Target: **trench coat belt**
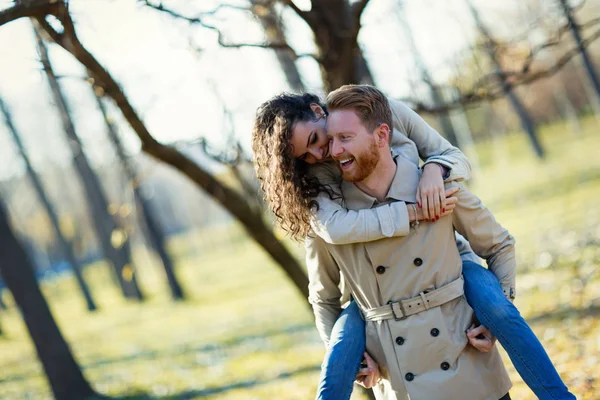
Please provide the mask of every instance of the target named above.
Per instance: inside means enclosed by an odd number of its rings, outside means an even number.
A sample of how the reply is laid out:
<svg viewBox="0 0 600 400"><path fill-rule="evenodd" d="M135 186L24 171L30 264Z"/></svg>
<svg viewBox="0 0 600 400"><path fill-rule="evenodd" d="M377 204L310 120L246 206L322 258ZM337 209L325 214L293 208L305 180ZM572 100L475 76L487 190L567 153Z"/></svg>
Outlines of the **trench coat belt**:
<svg viewBox="0 0 600 400"><path fill-rule="evenodd" d="M398 301L390 301L387 305L366 310L363 314L366 321L381 321L391 319L402 320L410 316L440 305L444 304L463 295L464 291L464 281L462 275L459 278L439 288L426 293L422 292L416 297L409 299Z"/></svg>

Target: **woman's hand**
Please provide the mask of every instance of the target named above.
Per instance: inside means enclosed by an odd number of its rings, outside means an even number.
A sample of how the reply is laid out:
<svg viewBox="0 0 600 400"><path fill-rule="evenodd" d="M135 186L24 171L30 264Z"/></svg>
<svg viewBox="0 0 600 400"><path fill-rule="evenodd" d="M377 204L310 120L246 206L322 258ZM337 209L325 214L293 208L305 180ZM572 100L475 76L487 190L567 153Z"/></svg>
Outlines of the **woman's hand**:
<svg viewBox="0 0 600 400"><path fill-rule="evenodd" d="M378 382L380 378L379 368L376 362L371 358L367 352L365 352L364 356L367 366L366 368L361 368L358 372L356 378L356 382L362 386L368 389L374 387Z"/></svg>
<svg viewBox="0 0 600 400"><path fill-rule="evenodd" d="M426 222L438 220L445 211L446 205L446 199L442 174L442 168L439 164L433 163L425 165L417 190L416 198L418 206L423 209L424 219Z"/></svg>
<svg viewBox="0 0 600 400"><path fill-rule="evenodd" d="M456 206L458 199L454 195L461 189L458 187L454 187L444 191L446 206L445 211L440 214L440 217L443 217L452 214L452 213ZM414 214L413 209L409 207L408 209L410 222L417 220L421 221L425 220L424 209L420 208L416 208L416 215Z"/></svg>

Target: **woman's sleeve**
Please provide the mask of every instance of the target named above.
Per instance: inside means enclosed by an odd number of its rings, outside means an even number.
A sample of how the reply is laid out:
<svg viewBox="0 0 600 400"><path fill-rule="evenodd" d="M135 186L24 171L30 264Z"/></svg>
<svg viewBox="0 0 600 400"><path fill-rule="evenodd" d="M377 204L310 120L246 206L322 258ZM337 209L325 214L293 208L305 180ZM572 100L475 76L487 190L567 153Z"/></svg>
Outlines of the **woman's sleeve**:
<svg viewBox="0 0 600 400"><path fill-rule="evenodd" d="M402 102L391 99L389 101L393 117L393 128L406 135L409 139L415 143L419 153L419 157L423 160L425 165L431 163L436 163L443 166L449 170L449 175L445 177L445 181L464 180L468 180L471 176L471 164L467 157L457 148L453 146L428 124L415 112ZM398 144L392 136L392 148Z"/></svg>

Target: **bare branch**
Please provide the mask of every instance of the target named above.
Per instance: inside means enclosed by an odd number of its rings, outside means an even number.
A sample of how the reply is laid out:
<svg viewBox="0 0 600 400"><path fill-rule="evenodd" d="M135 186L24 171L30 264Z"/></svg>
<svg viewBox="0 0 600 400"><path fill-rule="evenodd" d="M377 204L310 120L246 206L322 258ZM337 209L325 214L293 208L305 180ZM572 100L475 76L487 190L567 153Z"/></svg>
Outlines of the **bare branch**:
<svg viewBox="0 0 600 400"><path fill-rule="evenodd" d="M505 88L511 89L531 83L541 79L547 78L557 73L573 58L580 54L579 48L575 47L565 53L560 57L551 65L546 68L538 70L534 72L530 72L530 68L525 69L525 65L520 71L504 72L500 75L496 73L488 74L477 82L470 91L464 92L454 101L433 107L420 101L412 99L404 99L407 103L412 104L415 111L436 114L446 112L463 107L471 107L483 101L492 101L501 98L505 95ZM582 42L583 47L587 48L591 43L600 38L600 28Z"/></svg>
<svg viewBox="0 0 600 400"><path fill-rule="evenodd" d="M204 17L213 16L218 13L222 9L231 9L243 11L251 11L251 9L247 7L238 6L230 4L219 4L216 8L212 10L199 13L197 17L187 17L169 8L163 6L162 2L155 4L148 0L138 0L138 1L151 8L156 10L167 14L174 18L184 20L191 24L203 24L202 18Z"/></svg>
<svg viewBox="0 0 600 400"><path fill-rule="evenodd" d="M356 1L352 6L352 12L354 16L357 23L358 24L360 24L360 19L363 12L369 2L369 0L359 0L361 1Z"/></svg>
<svg viewBox="0 0 600 400"><path fill-rule="evenodd" d="M246 47L289 51L295 59L303 57L310 57L318 60L316 55L307 53L297 54L293 48L286 43L271 42L269 43L230 43L225 40L223 32L217 27L203 20L203 17L211 16L215 14L222 8L227 8L244 11L252 11L252 9L228 4L221 4L213 10L201 13L195 17L187 17L171 9L164 7L162 3L154 4L148 0L139 0L149 7L167 14L173 18L182 20L187 22L191 25L198 25L202 27L213 31L217 33L218 44L222 47L227 48L233 48L237 49ZM194 46L195 51L200 51L202 50Z"/></svg>
<svg viewBox="0 0 600 400"><path fill-rule="evenodd" d="M310 12L303 11L295 5L295 3L291 0L283 0L282 3L286 5L292 9L297 15L310 25L309 21L310 19L312 23L312 18L310 14Z"/></svg>
<svg viewBox="0 0 600 400"><path fill-rule="evenodd" d="M0 11L0 26L23 17L35 17L44 16L49 14L56 15L59 10L59 2L56 0L32 0L26 3L19 3L7 9Z"/></svg>
<svg viewBox="0 0 600 400"><path fill-rule="evenodd" d="M579 48L573 48L557 60L554 65L546 70L542 71L538 71L534 73L528 75L524 75L518 78L514 84L518 85L530 83L538 79L547 77L557 72L569 61L580 53ZM583 48L587 48L591 43L600 37L600 29L582 41Z"/></svg>

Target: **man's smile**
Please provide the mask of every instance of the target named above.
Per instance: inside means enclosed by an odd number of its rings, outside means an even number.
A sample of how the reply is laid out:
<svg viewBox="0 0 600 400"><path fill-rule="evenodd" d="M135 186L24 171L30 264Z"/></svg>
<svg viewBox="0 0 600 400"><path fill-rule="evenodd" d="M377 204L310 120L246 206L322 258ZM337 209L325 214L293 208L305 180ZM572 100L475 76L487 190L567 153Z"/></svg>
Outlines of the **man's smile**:
<svg viewBox="0 0 600 400"><path fill-rule="evenodd" d="M349 168L353 165L354 159L353 157L348 157L350 158L340 159L339 158L339 163L341 168L344 170Z"/></svg>

